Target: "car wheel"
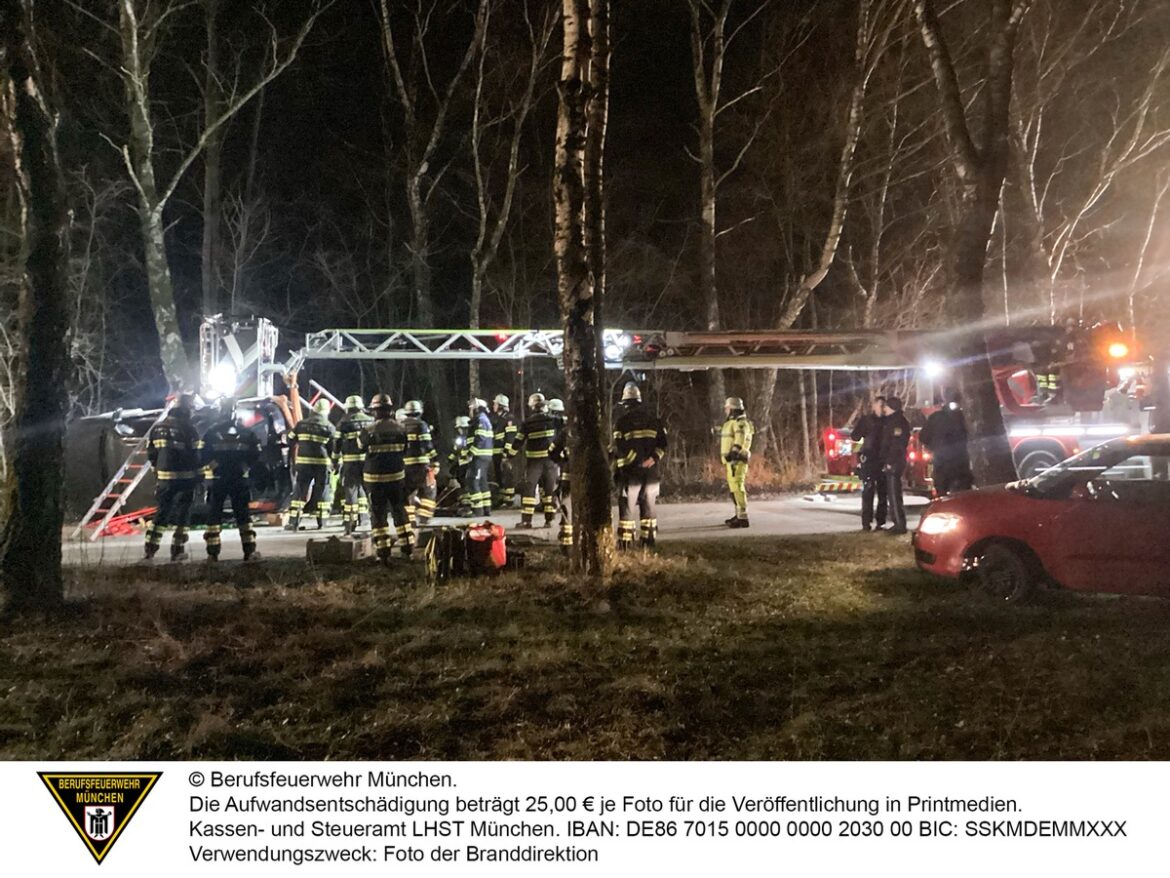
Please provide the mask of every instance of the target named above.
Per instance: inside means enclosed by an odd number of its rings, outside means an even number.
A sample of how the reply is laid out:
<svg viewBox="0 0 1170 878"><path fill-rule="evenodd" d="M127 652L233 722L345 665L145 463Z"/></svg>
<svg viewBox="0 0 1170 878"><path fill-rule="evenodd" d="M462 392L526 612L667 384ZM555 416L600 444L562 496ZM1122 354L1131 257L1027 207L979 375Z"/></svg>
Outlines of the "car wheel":
<svg viewBox="0 0 1170 878"><path fill-rule="evenodd" d="M1037 450L1025 454L1018 464L1017 471L1021 479L1030 479L1059 463L1062 458L1051 450Z"/></svg>
<svg viewBox="0 0 1170 878"><path fill-rule="evenodd" d="M1036 578L1026 561L1019 552L1006 545L997 543L989 546L980 558L977 568L978 585L982 591L991 597L1006 603L1022 603L1032 594L1035 587Z"/></svg>

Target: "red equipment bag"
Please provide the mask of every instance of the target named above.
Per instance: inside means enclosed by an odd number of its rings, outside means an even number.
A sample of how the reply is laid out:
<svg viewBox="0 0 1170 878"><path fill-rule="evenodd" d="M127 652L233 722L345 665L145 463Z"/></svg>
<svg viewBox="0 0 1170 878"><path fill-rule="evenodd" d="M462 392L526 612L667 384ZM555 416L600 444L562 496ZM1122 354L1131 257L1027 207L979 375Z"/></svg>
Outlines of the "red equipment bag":
<svg viewBox="0 0 1170 878"><path fill-rule="evenodd" d="M467 556L471 573L493 573L503 570L507 563L506 532L504 526L487 522L469 525L467 529Z"/></svg>

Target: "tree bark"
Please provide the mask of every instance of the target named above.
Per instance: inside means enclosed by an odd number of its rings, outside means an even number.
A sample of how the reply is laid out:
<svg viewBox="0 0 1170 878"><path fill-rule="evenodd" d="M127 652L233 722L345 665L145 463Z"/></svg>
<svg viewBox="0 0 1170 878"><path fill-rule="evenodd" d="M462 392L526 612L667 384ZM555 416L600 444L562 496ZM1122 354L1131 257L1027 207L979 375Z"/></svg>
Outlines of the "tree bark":
<svg viewBox="0 0 1170 878"><path fill-rule="evenodd" d="M219 313L219 264L221 248L221 235L222 209L221 205L222 185L221 177L223 134L220 128L209 138L204 151L203 204L203 221L201 255L202 313L205 317ZM205 59L204 94L204 124L209 129L222 112L222 92L220 80L218 17L222 0L204 0L207 26L207 50Z"/></svg>
<svg viewBox="0 0 1170 878"><path fill-rule="evenodd" d="M68 367L68 206L56 142L56 120L46 103L33 50L31 0L4 0L0 5L0 42L5 131L10 140L19 199L24 263L18 291L18 325L23 342L18 355L14 416L7 448L10 456L9 474L3 486L4 525L0 531L0 609L4 614L48 609L62 602L61 533L63 522L63 449Z"/></svg>
<svg viewBox="0 0 1170 878"><path fill-rule="evenodd" d="M609 385L606 377L604 349L604 305L607 287L607 252L606 229L607 198L604 183L604 156L608 124L609 106L610 33L609 0L590 0L590 32L591 38L590 85L584 167L586 187L586 214L585 233L588 256L594 284L593 318L600 375L601 394L599 399L603 445L608 445L611 419Z"/></svg>
<svg viewBox="0 0 1170 878"><path fill-rule="evenodd" d="M564 37L561 76L558 86L558 120L554 169L555 249L558 277L558 296L564 331L564 365L567 388L570 432L571 488L574 524L574 568L594 578L606 574L614 552L609 470L601 409L605 383L603 365L598 356L597 328L594 322L595 289L585 237L587 199L584 162L586 149L591 39L588 31L591 13L589 0L563 0L562 28Z"/></svg>

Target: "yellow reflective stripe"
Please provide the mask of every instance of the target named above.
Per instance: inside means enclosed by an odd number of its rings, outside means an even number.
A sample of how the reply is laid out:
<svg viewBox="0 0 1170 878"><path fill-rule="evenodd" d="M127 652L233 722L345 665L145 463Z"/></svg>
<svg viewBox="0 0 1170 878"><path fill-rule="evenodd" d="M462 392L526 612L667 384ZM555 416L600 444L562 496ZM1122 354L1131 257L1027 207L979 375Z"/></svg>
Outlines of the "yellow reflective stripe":
<svg viewBox="0 0 1170 878"><path fill-rule="evenodd" d="M310 464L327 465L331 462L329 457L317 457L303 456L298 454L295 459L295 464Z"/></svg>
<svg viewBox="0 0 1170 878"><path fill-rule="evenodd" d="M403 463L409 465L425 465L429 463L431 459L428 455L423 457L404 457Z"/></svg>
<svg viewBox="0 0 1170 878"><path fill-rule="evenodd" d="M658 439L658 429L640 429L631 431L621 434L621 438L628 440L635 439Z"/></svg>
<svg viewBox="0 0 1170 878"><path fill-rule="evenodd" d="M530 451L526 450L525 454L527 458L532 459L547 458L549 455L549 451L547 450Z"/></svg>
<svg viewBox="0 0 1170 878"><path fill-rule="evenodd" d="M195 471L170 471L158 470L156 478L161 481L172 480L194 480L196 476Z"/></svg>
<svg viewBox="0 0 1170 878"><path fill-rule="evenodd" d="M343 454L341 457L342 463L362 462L365 458L365 454Z"/></svg>
<svg viewBox="0 0 1170 878"><path fill-rule="evenodd" d="M393 473L371 473L367 472L363 474L363 481L370 483L389 483L404 480L406 474L402 471L398 471Z"/></svg>
<svg viewBox="0 0 1170 878"><path fill-rule="evenodd" d="M557 431L555 430L537 431L527 435L526 438L530 440L535 439L550 438L555 436Z"/></svg>
<svg viewBox="0 0 1170 878"><path fill-rule="evenodd" d="M368 451L369 454L387 453L402 453L405 449L405 445L401 443L395 444L377 444L369 446Z"/></svg>

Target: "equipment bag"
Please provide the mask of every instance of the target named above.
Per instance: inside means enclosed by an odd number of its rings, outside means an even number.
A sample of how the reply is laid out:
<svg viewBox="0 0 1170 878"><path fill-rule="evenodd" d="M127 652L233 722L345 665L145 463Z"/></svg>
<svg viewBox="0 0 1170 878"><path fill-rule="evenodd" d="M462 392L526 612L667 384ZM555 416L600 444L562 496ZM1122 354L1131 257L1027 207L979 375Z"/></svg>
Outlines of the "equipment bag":
<svg viewBox="0 0 1170 878"><path fill-rule="evenodd" d="M506 530L503 526L489 522L469 525L467 529L467 556L469 571L472 575L493 574L498 573L507 566Z"/></svg>
<svg viewBox="0 0 1170 878"><path fill-rule="evenodd" d="M444 581L453 576L465 575L467 570L466 533L464 529L452 527L440 527L425 535L422 547L424 562L428 579L433 582Z"/></svg>

